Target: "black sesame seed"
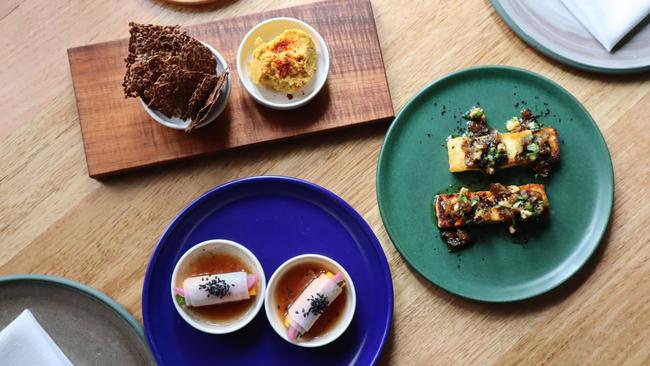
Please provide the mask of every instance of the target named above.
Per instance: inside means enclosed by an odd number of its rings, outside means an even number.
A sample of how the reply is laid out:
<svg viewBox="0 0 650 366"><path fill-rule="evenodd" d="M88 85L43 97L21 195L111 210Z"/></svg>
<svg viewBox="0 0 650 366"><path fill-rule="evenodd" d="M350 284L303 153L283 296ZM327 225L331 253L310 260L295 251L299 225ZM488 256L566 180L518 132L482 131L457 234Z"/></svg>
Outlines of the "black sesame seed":
<svg viewBox="0 0 650 366"><path fill-rule="evenodd" d="M213 296L217 296L221 299L225 296L231 295L230 289L231 285L227 283L215 275L213 279L199 285L199 290L203 290L207 292L207 297Z"/></svg>
<svg viewBox="0 0 650 366"><path fill-rule="evenodd" d="M319 293L314 294L316 295L311 295L308 300L310 303L310 307L307 312L307 316L309 313L315 314L313 315L323 314L329 305L329 301L328 297Z"/></svg>

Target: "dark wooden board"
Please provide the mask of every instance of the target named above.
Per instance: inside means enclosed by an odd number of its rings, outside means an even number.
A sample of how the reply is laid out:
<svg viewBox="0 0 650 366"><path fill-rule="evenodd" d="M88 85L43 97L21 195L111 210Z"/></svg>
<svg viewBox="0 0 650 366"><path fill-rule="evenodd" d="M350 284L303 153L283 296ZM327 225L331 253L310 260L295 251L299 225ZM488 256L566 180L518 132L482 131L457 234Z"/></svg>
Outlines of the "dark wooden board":
<svg viewBox="0 0 650 366"><path fill-rule="evenodd" d="M232 91L229 105L220 117L210 125L190 133L169 129L150 119L137 98L124 99L122 86L128 43L126 39L68 49L68 53L88 168L90 177L98 177L142 167L194 157L239 147L389 119L394 114L370 1L332 0L186 27L187 31L193 36L215 47L226 59L232 72ZM258 104L246 93L236 74L236 52L245 34L260 21L277 16L289 16L303 20L312 25L325 39L330 53L331 63L328 80L318 96L307 105L291 111L275 111ZM125 34L128 28L125 20Z"/></svg>

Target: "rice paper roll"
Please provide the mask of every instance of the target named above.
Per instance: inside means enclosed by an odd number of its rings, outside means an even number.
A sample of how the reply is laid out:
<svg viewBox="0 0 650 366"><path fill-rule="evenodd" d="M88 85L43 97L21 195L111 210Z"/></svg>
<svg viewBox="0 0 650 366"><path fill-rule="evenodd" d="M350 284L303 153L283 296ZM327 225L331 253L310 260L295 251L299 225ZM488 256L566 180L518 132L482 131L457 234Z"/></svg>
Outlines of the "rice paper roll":
<svg viewBox="0 0 650 366"><path fill-rule="evenodd" d="M236 272L206 275L191 277L187 278L183 281L182 288L174 288L176 295L183 298L183 304L190 307L196 307L220 304L225 303L246 300L256 293L254 285L257 281L257 275L243 272Z"/></svg>
<svg viewBox="0 0 650 366"><path fill-rule="evenodd" d="M285 320L285 325L288 329L287 333L290 340L295 341L299 337L308 332L321 315L326 311L329 306L341 293L345 283L342 273L334 274L328 272L320 275L309 284L292 304L289 308Z"/></svg>

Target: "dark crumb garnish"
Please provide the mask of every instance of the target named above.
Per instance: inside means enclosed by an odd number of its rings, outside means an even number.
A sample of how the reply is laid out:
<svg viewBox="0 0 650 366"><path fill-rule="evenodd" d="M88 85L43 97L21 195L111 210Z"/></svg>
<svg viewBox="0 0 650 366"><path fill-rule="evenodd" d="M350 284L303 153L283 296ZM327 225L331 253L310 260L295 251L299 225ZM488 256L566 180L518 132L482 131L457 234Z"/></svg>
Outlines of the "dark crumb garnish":
<svg viewBox="0 0 650 366"><path fill-rule="evenodd" d="M539 130L540 126L539 122L537 120L537 116L533 115L533 114L530 109L526 108L523 108L520 114L521 124L521 125L524 129L528 129L532 131L536 131Z"/></svg>
<svg viewBox="0 0 650 366"><path fill-rule="evenodd" d="M490 133L487 123L485 115L483 109L475 106L463 114L462 116L467 122L467 129L469 134L476 136L486 135Z"/></svg>
<svg viewBox="0 0 650 366"><path fill-rule="evenodd" d="M228 283L222 279L217 276L211 279L209 277L205 278L202 278L203 283L199 284L199 289L204 291L208 293L207 297L213 296L214 297L222 298L231 294L230 289L233 285Z"/></svg>
<svg viewBox="0 0 650 366"><path fill-rule="evenodd" d="M540 158L540 161L533 165L533 172L534 170L536 176L543 178L547 178L550 174L552 166L551 162L547 159L541 160Z"/></svg>
<svg viewBox="0 0 650 366"><path fill-rule="evenodd" d="M306 316L310 313L316 315L323 314L327 309L329 305L329 301L328 297L320 293L316 293L308 298L310 305L309 309L305 312L303 308L303 315Z"/></svg>
<svg viewBox="0 0 650 366"><path fill-rule="evenodd" d="M442 238L446 243L449 251L455 251L463 248L469 245L473 240L470 234L465 231L461 229L451 229L449 230L443 230L441 233Z"/></svg>

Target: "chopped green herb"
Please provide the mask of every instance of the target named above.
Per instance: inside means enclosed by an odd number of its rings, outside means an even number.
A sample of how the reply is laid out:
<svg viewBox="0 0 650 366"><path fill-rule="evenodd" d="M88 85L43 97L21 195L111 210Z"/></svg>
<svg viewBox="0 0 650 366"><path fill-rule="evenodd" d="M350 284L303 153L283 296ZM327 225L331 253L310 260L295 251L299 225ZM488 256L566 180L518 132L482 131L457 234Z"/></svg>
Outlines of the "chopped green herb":
<svg viewBox="0 0 650 366"><path fill-rule="evenodd" d="M473 107L468 111L464 113L462 117L467 120L479 120L483 118L484 114L484 113L483 109L475 106L476 107Z"/></svg>
<svg viewBox="0 0 650 366"><path fill-rule="evenodd" d="M181 306L186 305L185 298L180 295L176 294L175 297L177 303Z"/></svg>
<svg viewBox="0 0 650 366"><path fill-rule="evenodd" d="M533 161L537 159L539 154L540 148L537 142L532 142L527 145L526 151L527 150L526 156L529 160Z"/></svg>

